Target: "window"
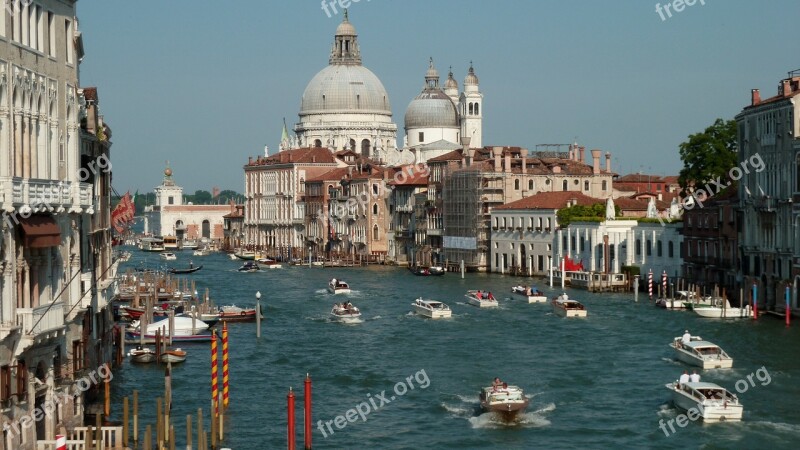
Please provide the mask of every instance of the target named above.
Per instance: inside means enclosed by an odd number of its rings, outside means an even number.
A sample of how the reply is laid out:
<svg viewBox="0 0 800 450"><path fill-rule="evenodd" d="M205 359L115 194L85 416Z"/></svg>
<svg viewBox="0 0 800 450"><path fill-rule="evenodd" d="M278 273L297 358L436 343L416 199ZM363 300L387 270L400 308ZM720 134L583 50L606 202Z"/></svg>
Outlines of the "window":
<svg viewBox="0 0 800 450"><path fill-rule="evenodd" d="M589 187L590 187L589 181L584 181L584 189L585 191L589 191Z"/></svg>
<svg viewBox="0 0 800 450"><path fill-rule="evenodd" d="M542 219L540 216L537 220L538 225L537 225L540 229L542 226Z"/></svg>
<svg viewBox="0 0 800 450"><path fill-rule="evenodd" d="M528 190L532 191L534 188L534 182L533 180L529 180L528 183Z"/></svg>
<svg viewBox="0 0 800 450"><path fill-rule="evenodd" d="M420 143L424 142L424 132L419 132L418 135L418 140Z"/></svg>
<svg viewBox="0 0 800 450"><path fill-rule="evenodd" d="M321 140L319 139L315 139L314 142L314 147L318 148L321 147Z"/></svg>
<svg viewBox="0 0 800 450"><path fill-rule="evenodd" d="M474 106L474 113L475 115L479 115L480 114L479 109L479 103L475 103Z"/></svg>
<svg viewBox="0 0 800 450"><path fill-rule="evenodd" d="M11 396L11 370L9 365L3 365L0 369L0 401L7 401Z"/></svg>
<svg viewBox="0 0 800 450"><path fill-rule="evenodd" d="M372 187L373 195L377 196L378 194L378 186L377 184L373 184Z"/></svg>
<svg viewBox="0 0 800 450"><path fill-rule="evenodd" d="M469 115L473 115L474 110L473 105L470 101L468 109Z"/></svg>
<svg viewBox="0 0 800 450"><path fill-rule="evenodd" d="M378 206L377 204L373 204L373 209L372 207L373 213L372 211L373 215L378 215Z"/></svg>
<svg viewBox="0 0 800 450"><path fill-rule="evenodd" d="M562 189L563 191L567 191L568 189L568 184L567 180L563 180L562 185Z"/></svg>
<svg viewBox="0 0 800 450"><path fill-rule="evenodd" d="M651 244L652 246L652 244L650 240L646 240L646 254L647 256L651 256L652 252Z"/></svg>
<svg viewBox="0 0 800 450"><path fill-rule="evenodd" d="M669 241L668 244L668 257L673 258L674 256L674 246L672 241Z"/></svg>
<svg viewBox="0 0 800 450"><path fill-rule="evenodd" d="M800 153L798 153L796 157L796 186L795 190L796 192L800 192Z"/></svg>
<svg viewBox="0 0 800 450"><path fill-rule="evenodd" d="M174 198L173 196L169 196L168 199L168 205L173 205L174 203Z"/></svg>
<svg viewBox="0 0 800 450"><path fill-rule="evenodd" d="M520 181L519 179L515 179L514 183L515 189L516 190L520 190Z"/></svg>
<svg viewBox="0 0 800 450"><path fill-rule="evenodd" d="M374 241L379 240L379 229L377 225L374 225L373 228L373 235L372 237Z"/></svg>
<svg viewBox="0 0 800 450"><path fill-rule="evenodd" d="M17 360L16 382L17 384L16 395L17 393L19 399L24 399L25 395L27 392L27 369L24 360Z"/></svg>
<svg viewBox="0 0 800 450"><path fill-rule="evenodd" d="M640 239L636 239L635 244L635 252L636 256L640 256L641 254L641 241Z"/></svg>
<svg viewBox="0 0 800 450"><path fill-rule="evenodd" d="M657 255L658 257L662 257L663 256L662 241L659 240L656 242L657 246Z"/></svg>
<svg viewBox="0 0 800 450"><path fill-rule="evenodd" d="M52 57L56 57L56 39L55 18L55 14L51 11L47 11L48 29L49 41L48 50L48 54Z"/></svg>
<svg viewBox="0 0 800 450"><path fill-rule="evenodd" d="M69 19L65 19L65 48L66 62L72 65L74 57L74 49L73 34L72 23Z"/></svg>
<svg viewBox="0 0 800 450"><path fill-rule="evenodd" d="M608 187L608 184L606 180L603 180L602 183L602 189L603 191L607 191Z"/></svg>

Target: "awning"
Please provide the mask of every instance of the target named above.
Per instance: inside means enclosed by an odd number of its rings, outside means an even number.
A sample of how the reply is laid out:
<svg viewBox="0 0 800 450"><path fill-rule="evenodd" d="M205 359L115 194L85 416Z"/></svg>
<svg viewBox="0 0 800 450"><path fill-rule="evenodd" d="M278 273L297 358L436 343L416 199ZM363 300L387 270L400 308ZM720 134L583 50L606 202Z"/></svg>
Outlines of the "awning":
<svg viewBox="0 0 800 450"><path fill-rule="evenodd" d="M35 215L28 218L20 218L20 223L23 229L25 241L25 246L31 248L43 248L56 246L60 245L61 240L60 235L60 228L52 216L46 215Z"/></svg>

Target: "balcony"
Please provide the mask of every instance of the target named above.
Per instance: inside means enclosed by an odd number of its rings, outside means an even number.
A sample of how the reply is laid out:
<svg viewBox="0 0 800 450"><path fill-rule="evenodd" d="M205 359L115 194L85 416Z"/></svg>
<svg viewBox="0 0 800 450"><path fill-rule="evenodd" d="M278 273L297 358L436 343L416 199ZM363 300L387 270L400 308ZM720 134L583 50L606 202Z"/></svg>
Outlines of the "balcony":
<svg viewBox="0 0 800 450"><path fill-rule="evenodd" d="M45 339L56 336L64 329L65 325L64 314L65 310L63 302L59 301L52 304L44 305L34 308L17 308L16 312L17 316L17 324L21 327L23 336L23 341L29 340L28 345L32 344L40 338Z"/></svg>
<svg viewBox="0 0 800 450"><path fill-rule="evenodd" d="M408 213L412 213L414 209L412 205L408 204L402 204L404 205L399 205L395 208L397 212Z"/></svg>
<svg viewBox="0 0 800 450"><path fill-rule="evenodd" d="M88 183L83 183L52 180L4 177L0 177L0 206L7 211L27 206L37 212L50 211L62 212L66 210L72 212L81 212L86 211L91 214L95 210L92 193L92 186Z"/></svg>

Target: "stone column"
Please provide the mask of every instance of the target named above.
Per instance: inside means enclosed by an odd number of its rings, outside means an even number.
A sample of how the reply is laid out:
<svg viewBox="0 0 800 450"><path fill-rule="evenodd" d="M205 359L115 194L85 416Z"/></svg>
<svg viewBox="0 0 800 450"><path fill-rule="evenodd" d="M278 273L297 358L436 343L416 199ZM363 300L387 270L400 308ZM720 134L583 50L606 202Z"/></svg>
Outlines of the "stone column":
<svg viewBox="0 0 800 450"><path fill-rule="evenodd" d="M620 237L619 233L614 233L614 266L613 273L620 273L620 255L619 251L620 247Z"/></svg>
<svg viewBox="0 0 800 450"><path fill-rule="evenodd" d="M23 117L23 127L22 136L23 140L22 145L22 163L23 167L22 176L26 178L31 178L31 164L30 160L31 156L31 117L29 113L26 113Z"/></svg>
<svg viewBox="0 0 800 450"><path fill-rule="evenodd" d="M21 111L17 111L14 115L14 141L13 164L13 176L17 177L21 177L23 173L22 156L23 151L22 142L22 119L23 115Z"/></svg>
<svg viewBox="0 0 800 450"><path fill-rule="evenodd" d="M31 304L33 308L38 307L40 303L39 302L39 272L41 268L40 262L40 258L37 256L31 258L31 267L30 271L31 287Z"/></svg>
<svg viewBox="0 0 800 450"><path fill-rule="evenodd" d="M39 142L39 136L40 124L39 115L34 115L31 120L31 137L32 135L30 152L31 154L31 176L34 178L43 178L38 174Z"/></svg>
<svg viewBox="0 0 800 450"><path fill-rule="evenodd" d="M30 266L26 263L23 270L23 300L24 308L32 308L31 293L31 281Z"/></svg>
<svg viewBox="0 0 800 450"><path fill-rule="evenodd" d="M642 230L641 234L642 256L642 265L643 267L646 262L646 257L648 248L645 234L645 230Z"/></svg>

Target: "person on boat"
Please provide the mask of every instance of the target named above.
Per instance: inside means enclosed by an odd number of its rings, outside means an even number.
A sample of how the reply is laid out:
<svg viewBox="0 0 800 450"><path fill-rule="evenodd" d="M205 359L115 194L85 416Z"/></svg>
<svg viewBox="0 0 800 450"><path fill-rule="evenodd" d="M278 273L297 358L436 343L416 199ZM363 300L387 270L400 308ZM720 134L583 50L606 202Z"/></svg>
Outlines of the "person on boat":
<svg viewBox="0 0 800 450"><path fill-rule="evenodd" d="M499 377L495 377L492 384L492 390L493 392L497 392L503 384Z"/></svg>
<svg viewBox="0 0 800 450"><path fill-rule="evenodd" d="M331 283L332 286L336 287L337 285L337 280L336 278L332 278L330 283Z"/></svg>
<svg viewBox="0 0 800 450"><path fill-rule="evenodd" d="M476 294L476 296L478 299L482 299L483 297L482 291L480 290L478 290Z"/></svg>
<svg viewBox="0 0 800 450"><path fill-rule="evenodd" d="M685 332L682 337L681 343L684 345L686 345L690 343L691 341L691 335L688 330L685 330Z"/></svg>
<svg viewBox="0 0 800 450"><path fill-rule="evenodd" d="M690 375L690 380L692 383L696 383L700 382L700 376L695 369L693 372L694 373Z"/></svg>
<svg viewBox="0 0 800 450"><path fill-rule="evenodd" d="M192 269L193 267L193 263L190 259L190 267L188 268Z"/></svg>
<svg viewBox="0 0 800 450"><path fill-rule="evenodd" d="M525 290L525 294L529 296L532 295L532 291L530 286L528 286Z"/></svg>
<svg viewBox="0 0 800 450"><path fill-rule="evenodd" d="M491 292L488 292L487 298L490 300L495 300L495 299Z"/></svg>
<svg viewBox="0 0 800 450"><path fill-rule="evenodd" d="M507 382L503 382L502 386L502 390L503 390L507 392L508 390L508 386Z"/></svg>
<svg viewBox="0 0 800 450"><path fill-rule="evenodd" d="M690 374L689 376L688 371L685 370L683 374L680 376L679 381L680 386L683 386L690 382Z"/></svg>

